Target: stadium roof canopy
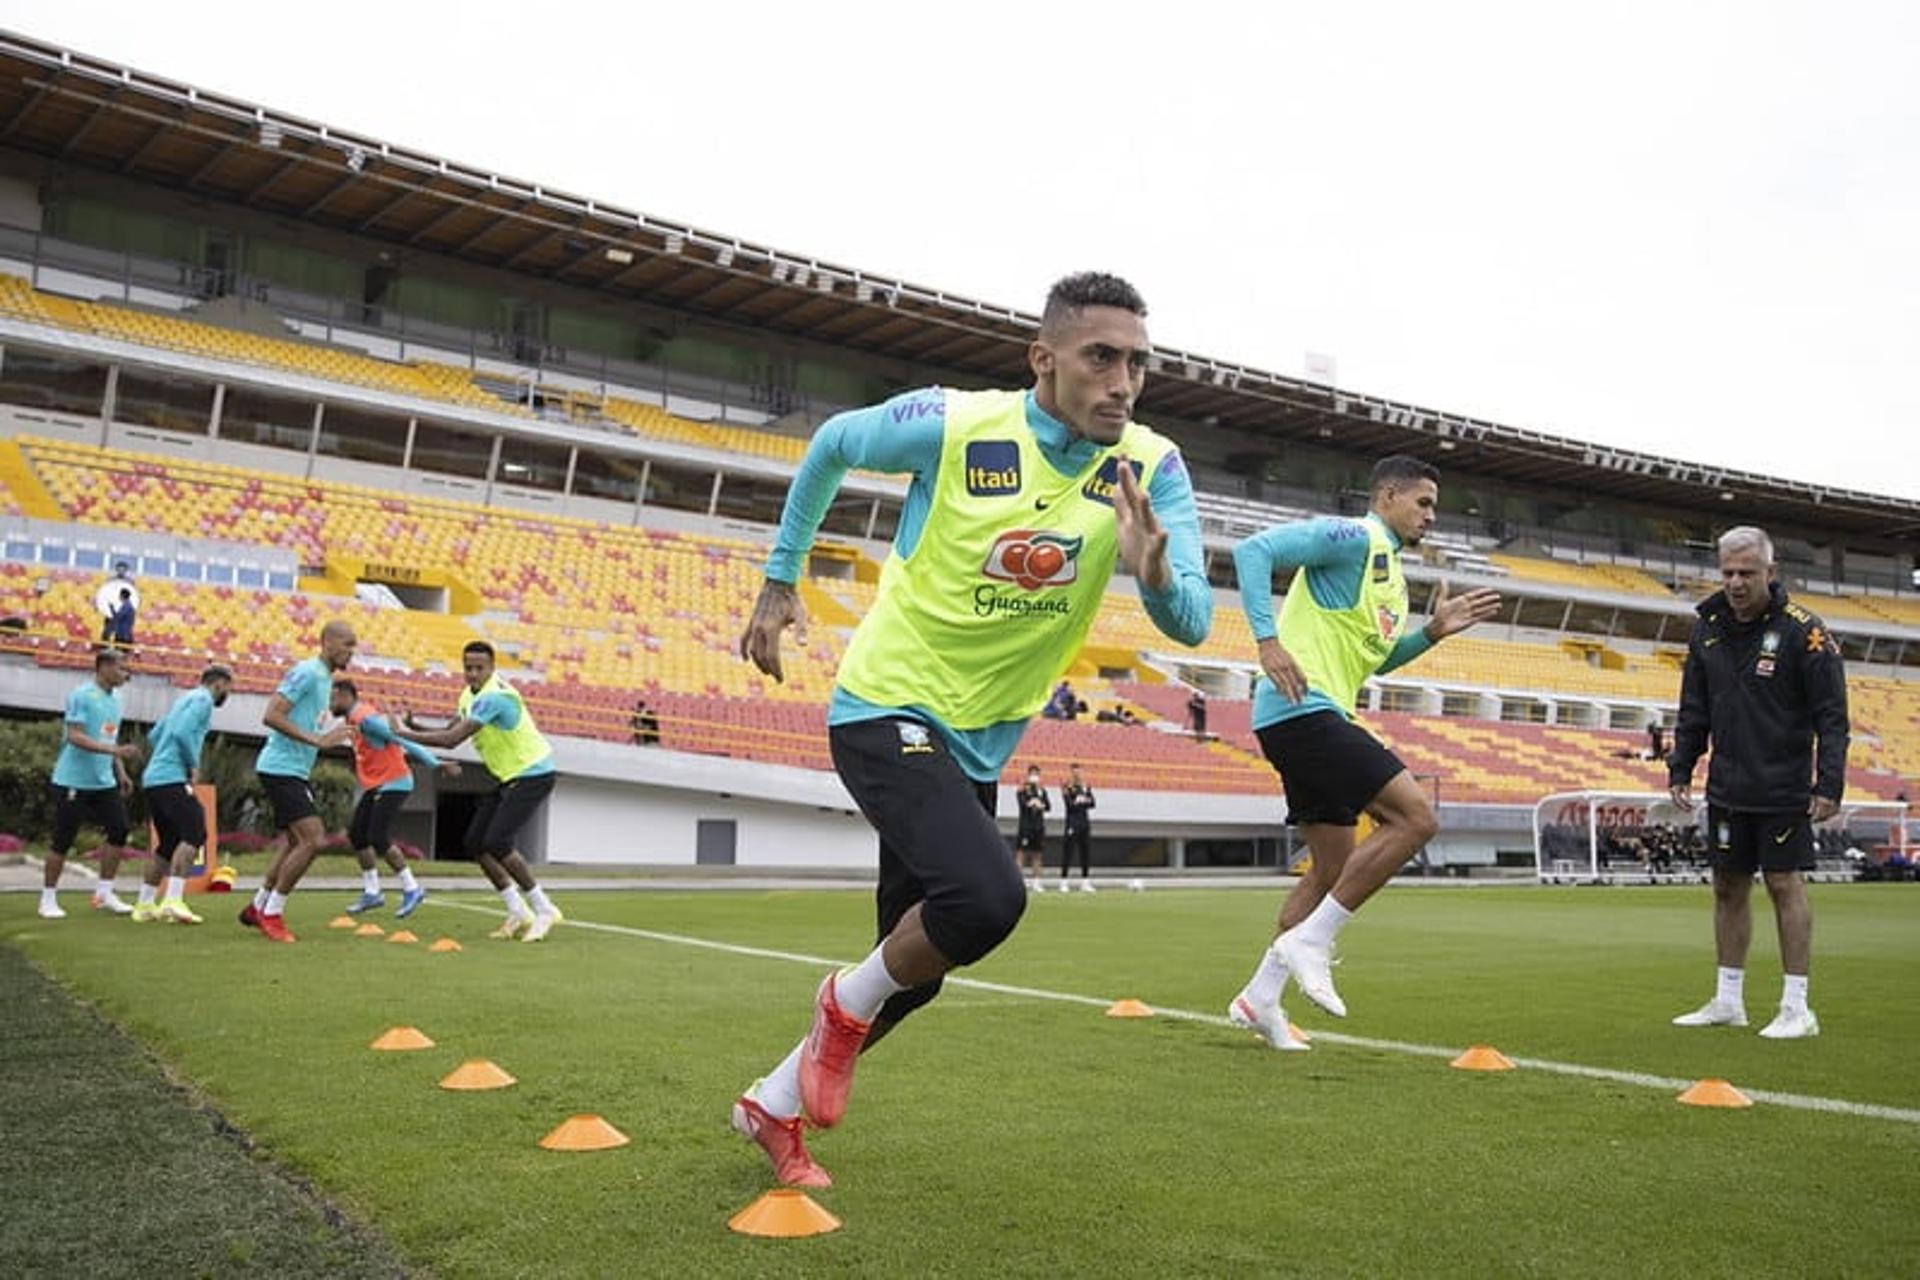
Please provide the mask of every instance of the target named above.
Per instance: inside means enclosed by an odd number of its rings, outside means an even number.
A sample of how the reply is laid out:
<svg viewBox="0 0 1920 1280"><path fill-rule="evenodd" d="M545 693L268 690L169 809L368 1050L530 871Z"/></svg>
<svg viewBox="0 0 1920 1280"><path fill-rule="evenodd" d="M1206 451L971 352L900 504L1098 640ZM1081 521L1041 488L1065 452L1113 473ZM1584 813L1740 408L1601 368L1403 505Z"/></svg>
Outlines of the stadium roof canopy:
<svg viewBox="0 0 1920 1280"><path fill-rule="evenodd" d="M0 32L0 145L355 235L741 325L1015 385L1028 379L1025 351L1039 323L1033 315L679 224L344 131L9 33ZM1331 443L1362 454L1408 451L1519 484L1554 484L1605 497L1920 544L1920 503L1601 446L1383 399L1161 346L1141 402L1142 414L1217 423L1273 438Z"/></svg>

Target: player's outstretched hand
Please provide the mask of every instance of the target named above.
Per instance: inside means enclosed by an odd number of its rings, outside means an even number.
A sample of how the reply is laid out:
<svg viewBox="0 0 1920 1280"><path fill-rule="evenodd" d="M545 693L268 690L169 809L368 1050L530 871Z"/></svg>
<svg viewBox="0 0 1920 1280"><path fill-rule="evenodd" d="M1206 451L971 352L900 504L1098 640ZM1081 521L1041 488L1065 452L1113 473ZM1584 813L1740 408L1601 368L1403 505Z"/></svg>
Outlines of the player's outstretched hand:
<svg viewBox="0 0 1920 1280"><path fill-rule="evenodd" d="M126 743L115 746L114 755L120 760L130 764L138 761L142 755L140 745L133 743Z"/></svg>
<svg viewBox="0 0 1920 1280"><path fill-rule="evenodd" d="M1167 555L1168 535L1153 510L1150 496L1140 487L1130 460L1123 454L1114 459L1119 480L1115 504L1118 550L1121 560L1141 583L1154 590L1163 590L1171 583L1172 574Z"/></svg>
<svg viewBox="0 0 1920 1280"><path fill-rule="evenodd" d="M440 761L439 770L446 778L458 778L461 774L461 766L459 762L451 759Z"/></svg>
<svg viewBox="0 0 1920 1280"><path fill-rule="evenodd" d="M351 727L343 723L334 726L321 735L318 746L319 750L329 750L346 745L351 741L352 733Z"/></svg>
<svg viewBox="0 0 1920 1280"><path fill-rule="evenodd" d="M1437 640L1459 633L1481 622L1490 620L1496 616L1502 603L1498 591L1486 588L1473 590L1457 597L1451 596L1447 585L1443 580L1439 585L1434 599L1433 612L1428 629L1430 639Z"/></svg>
<svg viewBox="0 0 1920 1280"><path fill-rule="evenodd" d="M1827 796L1813 795L1809 808L1810 821L1816 824L1828 821L1838 814L1840 806L1839 802Z"/></svg>
<svg viewBox="0 0 1920 1280"><path fill-rule="evenodd" d="M1695 807L1695 802L1689 784L1683 783L1671 786L1669 790L1670 798L1675 805L1684 811L1691 812Z"/></svg>
<svg viewBox="0 0 1920 1280"><path fill-rule="evenodd" d="M1273 637L1259 642L1258 654L1262 670L1284 698L1293 703L1301 703L1308 691L1308 681L1291 654Z"/></svg>
<svg viewBox="0 0 1920 1280"><path fill-rule="evenodd" d="M784 684L784 676L781 658L782 633L791 626L797 640L803 647L807 641L805 608L794 585L767 579L763 585L752 615L739 643L739 653L760 671Z"/></svg>

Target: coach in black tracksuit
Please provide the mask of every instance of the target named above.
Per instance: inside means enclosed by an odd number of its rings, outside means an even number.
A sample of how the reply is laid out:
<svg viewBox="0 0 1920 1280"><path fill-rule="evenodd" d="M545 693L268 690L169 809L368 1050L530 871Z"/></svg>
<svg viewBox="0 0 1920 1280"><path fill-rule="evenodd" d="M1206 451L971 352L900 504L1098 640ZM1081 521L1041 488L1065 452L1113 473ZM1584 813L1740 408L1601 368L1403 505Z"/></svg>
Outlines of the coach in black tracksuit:
<svg viewBox="0 0 1920 1280"><path fill-rule="evenodd" d="M1836 641L1818 617L1791 601L1773 575L1772 542L1756 527L1732 529L1719 540L1722 590L1701 603L1690 640L1669 768L1673 801L1691 809L1691 774L1710 741L1713 748L1707 785L1708 843L1714 870L1715 930L1720 970L1715 999L1701 1009L1674 1020L1678 1026L1745 1025L1743 966L1751 934L1750 891L1755 870L1762 872L1775 909L1785 978L1780 1014L1761 1034L1773 1039L1817 1035L1818 1025L1806 1002L1812 924L1802 874L1816 865L1811 825L1836 815L1843 795L1849 728L1843 664Z"/></svg>
<svg viewBox="0 0 1920 1280"><path fill-rule="evenodd" d="M1062 794L1065 818L1061 871L1062 890L1066 889L1074 856L1078 851L1084 890L1093 892L1090 876L1090 813L1097 803L1093 791L1084 781L1079 764L1070 765L1070 779L1063 785Z"/></svg>

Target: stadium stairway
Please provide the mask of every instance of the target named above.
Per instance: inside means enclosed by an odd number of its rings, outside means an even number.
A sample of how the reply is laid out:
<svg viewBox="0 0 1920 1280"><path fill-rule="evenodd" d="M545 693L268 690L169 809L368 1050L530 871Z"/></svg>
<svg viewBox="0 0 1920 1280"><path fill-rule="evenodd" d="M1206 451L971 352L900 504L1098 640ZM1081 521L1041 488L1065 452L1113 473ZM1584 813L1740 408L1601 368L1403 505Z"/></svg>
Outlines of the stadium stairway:
<svg viewBox="0 0 1920 1280"><path fill-rule="evenodd" d="M15 439L0 440L0 488L8 497L13 511L32 518L54 521L64 521L69 517L37 475Z"/></svg>

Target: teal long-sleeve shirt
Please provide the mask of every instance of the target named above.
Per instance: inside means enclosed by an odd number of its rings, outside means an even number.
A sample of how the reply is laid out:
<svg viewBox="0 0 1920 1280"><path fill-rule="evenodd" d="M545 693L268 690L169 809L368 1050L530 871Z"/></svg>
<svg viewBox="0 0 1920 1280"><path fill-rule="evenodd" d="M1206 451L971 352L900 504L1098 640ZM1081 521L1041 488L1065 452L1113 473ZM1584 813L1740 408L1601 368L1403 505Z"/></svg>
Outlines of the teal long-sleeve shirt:
<svg viewBox="0 0 1920 1280"><path fill-rule="evenodd" d="M1364 524L1369 521L1384 528L1384 523L1370 513L1364 521L1338 517L1325 517L1278 526L1248 537L1235 547L1234 557L1244 612L1256 642L1276 637L1277 627L1272 607L1272 585L1275 572L1283 568L1301 569L1290 590L1306 589L1320 607L1331 610L1352 608L1359 600L1368 567L1370 541ZM1333 711L1345 716L1347 711L1324 693L1311 688L1299 703L1288 700L1264 674L1256 680L1251 725L1256 729L1316 712ZM1433 646L1424 630L1414 630L1402 635L1377 671L1383 674L1411 662ZM1389 527L1386 535L1398 555L1401 542Z"/></svg>
<svg viewBox="0 0 1920 1280"><path fill-rule="evenodd" d="M937 481L945 429L945 392L935 387L899 395L883 404L836 415L817 430L789 492L765 576L784 583L797 582L819 526L848 470L856 469L913 476L893 543L901 558L911 557L926 526ZM1173 580L1160 591L1138 584L1141 603L1160 631L1183 645L1196 645L1206 638L1211 625L1212 595L1206 576L1196 505L1185 466L1162 463L1149 482L1148 493L1157 516L1168 535L1168 558ZM908 713L938 730L964 772L977 781L995 781L1017 746L1027 722L1023 718L970 730L953 729L926 707L878 707L837 686L829 706L829 726ZM1101 447L1077 435L1042 408L1030 391L1025 398L1026 420L1047 463L1064 476L1083 471Z"/></svg>

